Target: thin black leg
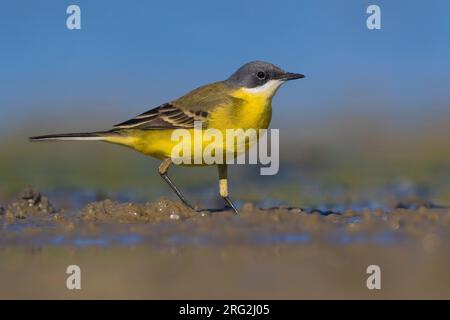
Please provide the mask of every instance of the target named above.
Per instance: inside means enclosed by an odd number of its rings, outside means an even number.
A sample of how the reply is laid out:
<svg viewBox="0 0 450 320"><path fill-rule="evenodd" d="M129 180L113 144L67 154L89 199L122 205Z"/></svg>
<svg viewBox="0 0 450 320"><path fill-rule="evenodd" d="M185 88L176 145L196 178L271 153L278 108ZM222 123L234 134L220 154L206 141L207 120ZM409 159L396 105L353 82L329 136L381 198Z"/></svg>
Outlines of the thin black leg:
<svg viewBox="0 0 450 320"><path fill-rule="evenodd" d="M194 210L195 210L193 206L188 202L181 192L171 180L168 175L167 173L169 168L171 164L171 158L170 160L169 158L164 160L161 164L158 169L160 175L176 194L183 203L188 207Z"/></svg>

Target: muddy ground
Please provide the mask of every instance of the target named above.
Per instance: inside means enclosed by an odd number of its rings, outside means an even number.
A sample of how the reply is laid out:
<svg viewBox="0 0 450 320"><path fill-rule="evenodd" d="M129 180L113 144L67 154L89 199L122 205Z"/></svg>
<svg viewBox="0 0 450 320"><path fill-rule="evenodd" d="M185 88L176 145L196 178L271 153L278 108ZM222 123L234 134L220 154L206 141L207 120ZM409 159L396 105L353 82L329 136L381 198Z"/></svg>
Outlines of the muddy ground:
<svg viewBox="0 0 450 320"><path fill-rule="evenodd" d="M388 208L334 211L283 207L260 209L249 203L243 205L239 217L229 210L206 210L199 212L188 209L178 202L164 198L148 203L120 203L108 199L89 203L79 210L58 208L44 195L34 189L26 189L16 199L2 205L0 211L0 298L174 298L178 299L213 298L262 298L266 299L345 298L450 298L450 209L417 199L395 204ZM71 290L66 289L66 267L75 264L82 269L82 290ZM381 290L367 290L368 265L379 265L382 273Z"/></svg>

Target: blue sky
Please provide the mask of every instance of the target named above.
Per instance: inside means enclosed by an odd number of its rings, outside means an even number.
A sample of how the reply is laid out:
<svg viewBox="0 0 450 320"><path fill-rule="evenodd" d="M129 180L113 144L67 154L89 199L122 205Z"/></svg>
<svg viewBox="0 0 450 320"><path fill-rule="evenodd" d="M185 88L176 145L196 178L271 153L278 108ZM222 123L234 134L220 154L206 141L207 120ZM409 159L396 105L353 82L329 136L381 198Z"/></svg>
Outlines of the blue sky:
<svg viewBox="0 0 450 320"><path fill-rule="evenodd" d="M64 128L71 130L97 125L96 129L105 129L110 125L177 97L202 84L226 78L243 63L257 59L270 61L289 71L304 73L308 78L285 85L273 102L281 107L276 112L275 121L329 117L350 105L358 107L362 113L378 109L397 117L420 117L426 114L440 112L449 107L450 59L450 1L334 1L330 0L288 1L114 1L110 0L82 1L48 0L44 1L2 0L0 15L0 115L9 119L7 124L3 123L1 130L11 131L18 126L55 120ZM370 31L366 28L366 9L369 4L378 4L382 11L382 30ZM82 30L66 30L66 7L74 3L81 7Z"/></svg>

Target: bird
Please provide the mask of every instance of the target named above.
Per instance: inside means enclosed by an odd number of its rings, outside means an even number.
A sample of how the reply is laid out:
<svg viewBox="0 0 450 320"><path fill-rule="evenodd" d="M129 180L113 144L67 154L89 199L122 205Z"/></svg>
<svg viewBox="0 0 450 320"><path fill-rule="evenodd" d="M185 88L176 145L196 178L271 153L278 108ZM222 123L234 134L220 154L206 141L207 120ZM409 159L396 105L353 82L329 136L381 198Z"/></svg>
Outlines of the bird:
<svg viewBox="0 0 450 320"><path fill-rule="evenodd" d="M281 85L288 81L304 78L304 74L287 72L271 63L262 61L250 61L239 68L225 80L211 83L197 88L175 100L171 101L138 115L131 119L113 126L111 130L81 133L53 134L31 137L29 141L103 141L128 147L144 154L161 160L158 170L159 174L175 193L185 206L195 209L168 175L169 168L174 162L171 153L176 143L172 138L173 131L181 129L187 130L192 133L196 123L200 123L204 129L216 129L223 132L229 129L268 129L272 115L272 99ZM228 187L228 176L227 163L217 163L219 179L219 194L226 204L237 214L237 209L230 197Z"/></svg>

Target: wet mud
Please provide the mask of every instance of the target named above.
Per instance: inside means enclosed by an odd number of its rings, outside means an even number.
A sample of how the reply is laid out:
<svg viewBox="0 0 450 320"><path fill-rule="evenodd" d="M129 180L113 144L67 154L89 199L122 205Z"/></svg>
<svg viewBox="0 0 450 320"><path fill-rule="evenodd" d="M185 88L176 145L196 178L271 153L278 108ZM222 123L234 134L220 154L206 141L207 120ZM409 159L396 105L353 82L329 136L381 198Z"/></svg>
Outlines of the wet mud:
<svg viewBox="0 0 450 320"><path fill-rule="evenodd" d="M13 202L4 209L3 206L0 212L7 220L20 219L25 219L29 217L33 217L40 216L44 218L48 218L48 215L56 213L56 211L51 203L47 197L41 195L41 193L31 188L26 188L21 194L18 200Z"/></svg>
<svg viewBox="0 0 450 320"><path fill-rule="evenodd" d="M17 198L0 208L0 280L3 284L0 290L0 298L22 297L123 298L387 298L450 298L450 208L415 198L394 202L383 208L354 208L350 206L341 210L290 207L284 206L261 209L251 203L244 204L237 216L230 210L209 210L195 211L165 197L148 203L118 202L108 199L92 202L79 209L57 207L44 195L33 189L26 189ZM81 264L90 276L84 291L74 294L60 288L64 283L64 265ZM366 267L378 264L384 271L383 290L370 291L366 286ZM33 276L48 283L42 283L44 290L36 290L29 282Z"/></svg>

